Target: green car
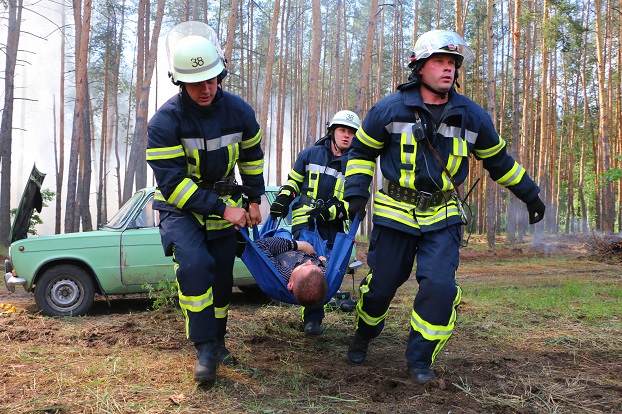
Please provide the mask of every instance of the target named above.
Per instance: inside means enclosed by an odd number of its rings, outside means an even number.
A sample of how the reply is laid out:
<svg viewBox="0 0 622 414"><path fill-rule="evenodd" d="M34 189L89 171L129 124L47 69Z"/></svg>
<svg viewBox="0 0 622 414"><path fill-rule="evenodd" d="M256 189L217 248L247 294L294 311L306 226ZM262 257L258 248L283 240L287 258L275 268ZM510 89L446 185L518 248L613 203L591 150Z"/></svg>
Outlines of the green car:
<svg viewBox="0 0 622 414"><path fill-rule="evenodd" d="M15 231L15 223L11 238L15 240L9 248L9 258L5 263L5 283L10 292L15 292L15 286L22 286L28 292L34 292L36 304L46 316L76 316L86 314L93 303L95 293L103 296L146 293L149 285L158 288L159 282L175 280L172 258L164 256L158 226L158 211L152 209L155 186L137 191L109 222L95 231L81 232L30 238L25 238L28 230ZM37 180L32 175L18 210L26 203L29 213L16 218L16 224L29 222L33 210L36 206L36 193L39 197L39 212L41 208L39 191L45 174L41 174L37 190ZM255 280L241 260L236 258L234 270L234 285L244 289L257 288ZM263 218L268 217L270 204L278 192L278 187L268 186L260 207Z"/></svg>

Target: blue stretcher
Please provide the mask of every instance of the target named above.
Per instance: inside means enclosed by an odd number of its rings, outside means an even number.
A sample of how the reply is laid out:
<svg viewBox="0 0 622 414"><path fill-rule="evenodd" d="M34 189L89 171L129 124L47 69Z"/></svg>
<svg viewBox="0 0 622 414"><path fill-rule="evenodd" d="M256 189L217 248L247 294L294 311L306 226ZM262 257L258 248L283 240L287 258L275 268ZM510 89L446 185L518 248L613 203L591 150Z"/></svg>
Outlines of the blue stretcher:
<svg viewBox="0 0 622 414"><path fill-rule="evenodd" d="M241 258L264 293L279 301L292 304L297 304L295 297L287 288L287 283L272 263L254 243L253 239L274 236L284 236L278 232L288 231L279 228L275 221L269 218L262 227L261 235L256 226L252 228L253 234L252 240L246 230L239 231L247 241L246 246ZM328 290L324 305L336 294L340 287L348 267L360 221L357 215L352 222L348 233L339 233L334 242L328 261L326 272ZM321 251L322 246L317 247L312 243L316 252Z"/></svg>

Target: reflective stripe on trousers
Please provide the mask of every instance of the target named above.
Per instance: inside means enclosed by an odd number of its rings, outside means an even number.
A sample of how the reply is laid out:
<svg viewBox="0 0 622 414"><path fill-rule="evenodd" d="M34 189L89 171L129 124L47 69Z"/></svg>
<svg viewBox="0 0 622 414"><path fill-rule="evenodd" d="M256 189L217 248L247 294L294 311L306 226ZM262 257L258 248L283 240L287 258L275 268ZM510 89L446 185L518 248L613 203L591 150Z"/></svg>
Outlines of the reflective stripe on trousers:
<svg viewBox="0 0 622 414"><path fill-rule="evenodd" d="M224 337L233 281L233 267L237 242L236 235L232 232L215 239L208 239L208 232L196 225L190 218L174 213L167 213L160 223L160 231L163 245L167 246L172 243L174 250L175 269L179 292L180 304L186 320L186 333L189 340L196 343L206 342L216 337Z"/></svg>
<svg viewBox="0 0 622 414"><path fill-rule="evenodd" d="M419 288L413 303L412 319L418 320L419 325L411 323L411 331L405 355L410 366L430 364L450 336L454 326L456 301L460 301L461 293L455 282L455 275L459 262L460 225L455 225L436 231L414 236L387 227L375 225L372 231L368 255L369 275L361 282L358 302L356 307L357 319L357 328L362 335L369 338L377 337L382 331L392 301L398 288L409 279L416 258L417 262L416 275ZM427 338L421 334L426 330L418 326L427 328ZM412 332L416 333L418 340L414 340ZM387 258L399 258L399 260L387 260ZM416 332L413 326L419 327Z"/></svg>

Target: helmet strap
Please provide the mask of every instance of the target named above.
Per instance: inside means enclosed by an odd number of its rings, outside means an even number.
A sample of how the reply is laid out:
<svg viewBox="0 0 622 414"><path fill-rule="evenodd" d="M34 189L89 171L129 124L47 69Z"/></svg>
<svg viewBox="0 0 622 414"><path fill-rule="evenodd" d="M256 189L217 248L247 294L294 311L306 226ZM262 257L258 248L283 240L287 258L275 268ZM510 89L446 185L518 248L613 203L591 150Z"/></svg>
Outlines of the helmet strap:
<svg viewBox="0 0 622 414"><path fill-rule="evenodd" d="M447 96L448 92L440 92L432 88L431 86L424 82L420 82L422 83L420 84L433 93L438 95L442 98L440 99L445 99Z"/></svg>

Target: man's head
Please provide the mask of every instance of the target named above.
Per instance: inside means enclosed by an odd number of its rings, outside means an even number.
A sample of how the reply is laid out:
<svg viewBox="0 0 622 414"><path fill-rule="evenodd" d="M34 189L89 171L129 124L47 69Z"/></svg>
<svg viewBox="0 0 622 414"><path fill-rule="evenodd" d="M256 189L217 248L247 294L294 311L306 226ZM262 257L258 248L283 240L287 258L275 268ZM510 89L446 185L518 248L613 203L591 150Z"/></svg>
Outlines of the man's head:
<svg viewBox="0 0 622 414"><path fill-rule="evenodd" d="M291 291L299 304L306 307L315 307L323 304L327 294L327 284L325 274L318 266L311 263L311 261L307 261L293 270L289 280L287 288Z"/></svg>
<svg viewBox="0 0 622 414"><path fill-rule="evenodd" d="M463 66L468 66L473 60L474 55L461 36L450 30L434 30L425 33L418 38L408 66L412 71L409 80L419 83L438 95L444 95L452 87L459 74L458 69ZM450 84L447 88L447 71L451 72ZM425 74L429 74L428 79L424 79ZM440 64L445 65L442 69ZM442 72L434 74L435 71Z"/></svg>
<svg viewBox="0 0 622 414"><path fill-rule="evenodd" d="M339 155L349 148L353 138L360 126L360 119L354 112L347 110L341 110L335 114L329 124L328 129L330 135L331 132L333 136L334 152L339 152L334 155Z"/></svg>

